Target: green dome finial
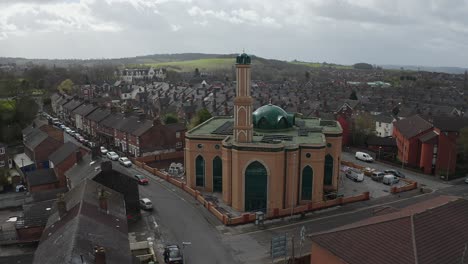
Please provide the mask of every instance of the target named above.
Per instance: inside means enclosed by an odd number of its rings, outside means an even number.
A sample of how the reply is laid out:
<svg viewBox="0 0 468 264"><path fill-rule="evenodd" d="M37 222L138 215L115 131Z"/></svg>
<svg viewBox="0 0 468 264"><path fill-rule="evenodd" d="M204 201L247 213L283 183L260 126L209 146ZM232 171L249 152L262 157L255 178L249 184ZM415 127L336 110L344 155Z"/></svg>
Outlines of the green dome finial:
<svg viewBox="0 0 468 264"><path fill-rule="evenodd" d="M246 65L251 64L251 60L250 56L245 53L243 49L243 53L237 56L236 60L236 64L244 64Z"/></svg>

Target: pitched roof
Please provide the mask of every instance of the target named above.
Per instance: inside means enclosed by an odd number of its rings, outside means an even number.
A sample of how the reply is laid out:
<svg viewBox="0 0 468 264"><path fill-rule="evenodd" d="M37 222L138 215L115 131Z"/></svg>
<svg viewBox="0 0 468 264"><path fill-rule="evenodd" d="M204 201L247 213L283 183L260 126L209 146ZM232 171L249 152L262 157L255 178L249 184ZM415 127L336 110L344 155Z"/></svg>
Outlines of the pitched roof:
<svg viewBox="0 0 468 264"><path fill-rule="evenodd" d="M401 134L407 138L411 138L419 134L432 128L432 124L427 121L420 116L419 115L416 115L394 122L394 127L395 127L399 130Z"/></svg>
<svg viewBox="0 0 468 264"><path fill-rule="evenodd" d="M66 159L72 154L74 154L79 148L80 147L70 141L68 141L59 148L49 156L49 160L56 166Z"/></svg>
<svg viewBox="0 0 468 264"><path fill-rule="evenodd" d="M374 120L378 122L385 123L389 123L389 124L393 122L394 120L394 119L390 114L382 113L381 114L374 116Z"/></svg>
<svg viewBox="0 0 468 264"><path fill-rule="evenodd" d="M115 113L112 113L109 115L100 122L100 125L105 126L103 127L115 128L115 129L120 127L120 126L124 121L124 115Z"/></svg>
<svg viewBox="0 0 468 264"><path fill-rule="evenodd" d="M28 186L34 186L53 183L58 182L58 180L55 174L55 170L48 168L50 169L38 169L30 172L26 172L26 179L28 183Z"/></svg>
<svg viewBox="0 0 468 264"><path fill-rule="evenodd" d="M437 137L439 135L434 131L429 131L429 132L419 137L419 140L424 143L425 142L427 142Z"/></svg>
<svg viewBox="0 0 468 264"><path fill-rule="evenodd" d="M23 205L23 214L16 223L16 228L21 228L38 227L42 226L45 227L48 219L52 211L51 210L55 201L53 198L52 200L48 200L44 201L31 203Z"/></svg>
<svg viewBox="0 0 468 264"><path fill-rule="evenodd" d="M171 130L175 132L182 131L186 130L186 128L184 124L182 123L172 123L174 124L170 124L164 125L170 130Z"/></svg>
<svg viewBox="0 0 468 264"><path fill-rule="evenodd" d="M468 126L468 118L462 117L446 117L448 116L443 117L437 116L439 117L433 117L432 120L434 127L438 128L442 131L453 132L457 132L463 128Z"/></svg>
<svg viewBox="0 0 468 264"><path fill-rule="evenodd" d="M106 109L101 109L99 108L89 114L86 118L90 120L95 122L99 122L111 114L110 110Z"/></svg>
<svg viewBox="0 0 468 264"><path fill-rule="evenodd" d="M131 134L137 136L139 136L143 134L147 131L153 127L153 122L149 120L143 120L145 121L141 122L138 128L134 130Z"/></svg>
<svg viewBox="0 0 468 264"><path fill-rule="evenodd" d="M64 104L63 103L63 108L66 109L71 112L72 111L82 104L84 103L82 101L77 99L73 99L68 102Z"/></svg>
<svg viewBox="0 0 468 264"><path fill-rule="evenodd" d="M32 129L30 133L27 134L25 138L23 138L23 141L24 145L32 150L33 150L48 137L48 134L39 129L35 128Z"/></svg>
<svg viewBox="0 0 468 264"><path fill-rule="evenodd" d="M72 113L77 114L82 116L86 116L87 115L93 111L97 108L97 106L87 103L89 104L83 104L79 106L74 110L73 109Z"/></svg>
<svg viewBox="0 0 468 264"><path fill-rule="evenodd" d="M121 194L91 180L86 180L65 194L64 200L66 204L67 212L64 217L59 217L57 210L56 205L52 209L53 212L49 219L45 228L39 245L34 256L34 263L48 264L49 263L94 263L94 247L99 246L105 248L106 260L109 263L132 263L132 259L129 244L124 198ZM99 206L99 198L98 194L101 189L107 194L107 211L103 211Z"/></svg>
<svg viewBox="0 0 468 264"><path fill-rule="evenodd" d="M382 264L393 263L417 263L421 264L432 263L461 263L461 258L465 245L468 240L468 201L454 197L441 196L403 209L401 211L377 216L327 232L312 235L311 239L347 263L352 264L356 263L365 264L378 263ZM468 263L467 258L464 263Z"/></svg>

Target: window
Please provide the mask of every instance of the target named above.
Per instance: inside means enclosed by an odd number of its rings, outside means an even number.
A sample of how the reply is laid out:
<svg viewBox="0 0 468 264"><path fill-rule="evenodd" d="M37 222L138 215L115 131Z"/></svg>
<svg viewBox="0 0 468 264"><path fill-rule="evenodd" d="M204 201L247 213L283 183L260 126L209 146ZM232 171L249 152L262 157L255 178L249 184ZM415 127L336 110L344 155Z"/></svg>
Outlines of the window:
<svg viewBox="0 0 468 264"><path fill-rule="evenodd" d="M311 153L306 153L306 158L310 158L311 157Z"/></svg>
<svg viewBox="0 0 468 264"><path fill-rule="evenodd" d="M196 146L200 149L203 148L203 144L199 144Z"/></svg>
<svg viewBox="0 0 468 264"><path fill-rule="evenodd" d="M5 148L3 147L1 148L0 149L0 154L5 154Z"/></svg>
<svg viewBox="0 0 468 264"><path fill-rule="evenodd" d="M4 160L0 160L0 167L4 167L5 165L5 161Z"/></svg>
<svg viewBox="0 0 468 264"><path fill-rule="evenodd" d="M182 142L176 142L176 148L181 148L182 146Z"/></svg>
<svg viewBox="0 0 468 264"><path fill-rule="evenodd" d="M220 145L218 144L216 144L215 147L215 149L219 150L220 149Z"/></svg>
<svg viewBox="0 0 468 264"><path fill-rule="evenodd" d="M176 138L180 138L180 132L176 132Z"/></svg>

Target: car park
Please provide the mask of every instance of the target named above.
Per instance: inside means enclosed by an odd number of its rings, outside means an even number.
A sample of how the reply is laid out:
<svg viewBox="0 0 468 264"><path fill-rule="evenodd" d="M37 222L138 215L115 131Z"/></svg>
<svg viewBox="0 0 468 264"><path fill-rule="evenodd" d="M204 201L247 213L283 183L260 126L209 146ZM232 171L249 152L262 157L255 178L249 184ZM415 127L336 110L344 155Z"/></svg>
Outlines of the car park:
<svg viewBox="0 0 468 264"><path fill-rule="evenodd" d="M177 245L167 245L164 249L164 254L163 252L165 264L166 263L171 264L182 264L183 262L183 257L182 252L179 246Z"/></svg>
<svg viewBox="0 0 468 264"><path fill-rule="evenodd" d="M100 149L101 154L106 155L108 151L105 147L101 146Z"/></svg>
<svg viewBox="0 0 468 264"><path fill-rule="evenodd" d="M356 182L360 182L364 181L364 176L363 172L357 169L354 168L350 168L345 171L346 178L347 177L352 180Z"/></svg>
<svg viewBox="0 0 468 264"><path fill-rule="evenodd" d="M130 167L132 166L132 162L126 157L120 157L118 160L120 164L126 167Z"/></svg>
<svg viewBox="0 0 468 264"><path fill-rule="evenodd" d="M119 157L117 153L112 151L111 152L107 152L106 154L109 159L114 161L118 160Z"/></svg>
<svg viewBox="0 0 468 264"><path fill-rule="evenodd" d="M147 198L141 198L139 201L140 207L141 209L146 210L152 210L153 208L151 200Z"/></svg>
<svg viewBox="0 0 468 264"><path fill-rule="evenodd" d="M371 176L371 179L375 181L381 182L382 181L384 176L385 176L385 173L381 172L373 172Z"/></svg>
<svg viewBox="0 0 468 264"><path fill-rule="evenodd" d="M148 179L144 176L139 174L137 174L134 176L135 178L138 182L138 184L143 185L147 185L149 183Z"/></svg>
<svg viewBox="0 0 468 264"><path fill-rule="evenodd" d="M373 160L373 159L369 154L362 152L356 152L355 157L356 159L367 162L372 162Z"/></svg>
<svg viewBox="0 0 468 264"><path fill-rule="evenodd" d="M382 180L382 184L383 183L387 185L390 185L395 184L399 182L399 178L396 176L392 174L387 174L389 175L385 175Z"/></svg>
<svg viewBox="0 0 468 264"><path fill-rule="evenodd" d="M406 176L404 174L397 170L392 169L389 169L384 171L386 174L391 174L400 178L405 178Z"/></svg>

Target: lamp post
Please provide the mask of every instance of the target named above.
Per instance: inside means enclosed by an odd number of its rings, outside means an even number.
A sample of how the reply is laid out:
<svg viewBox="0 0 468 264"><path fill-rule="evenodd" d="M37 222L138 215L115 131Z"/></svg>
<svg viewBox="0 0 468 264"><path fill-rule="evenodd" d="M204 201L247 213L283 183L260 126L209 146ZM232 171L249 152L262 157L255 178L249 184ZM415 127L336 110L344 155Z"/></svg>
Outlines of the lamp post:
<svg viewBox="0 0 468 264"><path fill-rule="evenodd" d="M380 160L380 152L382 148L383 147L379 146L378 156L378 160Z"/></svg>
<svg viewBox="0 0 468 264"><path fill-rule="evenodd" d="M185 247L190 245L193 243L189 242L182 242L182 250L183 262L184 264L186 263L185 254Z"/></svg>

